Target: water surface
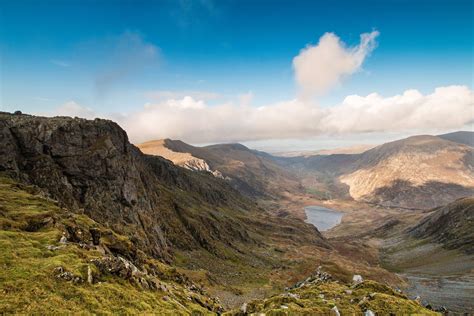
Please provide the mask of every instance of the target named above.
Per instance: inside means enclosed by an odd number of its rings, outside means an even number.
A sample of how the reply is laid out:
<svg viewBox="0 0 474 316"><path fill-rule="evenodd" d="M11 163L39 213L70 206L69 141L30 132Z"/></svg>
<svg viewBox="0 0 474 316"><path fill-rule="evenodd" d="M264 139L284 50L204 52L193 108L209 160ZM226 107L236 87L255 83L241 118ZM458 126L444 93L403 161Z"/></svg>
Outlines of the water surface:
<svg viewBox="0 0 474 316"><path fill-rule="evenodd" d="M306 222L311 224L315 226L319 231L326 231L340 223L343 216L342 212L337 211L327 208L319 206L309 206L304 208L307 217Z"/></svg>

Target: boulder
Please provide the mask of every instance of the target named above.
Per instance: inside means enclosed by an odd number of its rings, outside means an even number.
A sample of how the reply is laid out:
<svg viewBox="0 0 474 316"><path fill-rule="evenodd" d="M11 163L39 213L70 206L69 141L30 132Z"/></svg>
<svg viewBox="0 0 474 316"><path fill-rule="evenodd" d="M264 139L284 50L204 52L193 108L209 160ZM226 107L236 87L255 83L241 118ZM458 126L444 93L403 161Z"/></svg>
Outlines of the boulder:
<svg viewBox="0 0 474 316"><path fill-rule="evenodd" d="M354 275L352 279L353 283L358 284L363 282L363 279L361 275L355 274L357 275Z"/></svg>

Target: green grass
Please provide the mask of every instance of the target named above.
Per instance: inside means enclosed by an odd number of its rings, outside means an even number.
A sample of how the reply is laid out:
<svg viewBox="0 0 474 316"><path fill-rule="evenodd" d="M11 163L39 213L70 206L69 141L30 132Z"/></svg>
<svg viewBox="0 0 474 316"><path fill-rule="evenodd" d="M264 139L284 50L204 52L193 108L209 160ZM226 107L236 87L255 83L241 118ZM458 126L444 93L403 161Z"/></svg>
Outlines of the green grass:
<svg viewBox="0 0 474 316"><path fill-rule="evenodd" d="M12 180L4 177L0 178L0 313L33 313L37 314L66 313L132 314L143 313L154 313L174 315L179 314L187 315L192 313L203 314L211 313L187 297L195 296L179 284L168 281L162 281L172 291L166 292L139 288L128 281L112 275L103 275L97 278L101 281L91 284L85 282L78 284L56 278L53 272L56 267L61 266L86 281L88 265L97 273L97 269L89 261L102 256L97 250L87 250L69 242L64 248L57 250L47 250L48 245L57 245L64 226L73 224L82 227L99 227L106 230L85 215L72 214L59 208L56 203L35 194L34 188L19 185ZM129 242L127 238L114 234L109 234L107 238L118 239L124 243ZM153 266L163 268L164 274L171 268L149 259ZM105 240L104 243L117 241Z"/></svg>

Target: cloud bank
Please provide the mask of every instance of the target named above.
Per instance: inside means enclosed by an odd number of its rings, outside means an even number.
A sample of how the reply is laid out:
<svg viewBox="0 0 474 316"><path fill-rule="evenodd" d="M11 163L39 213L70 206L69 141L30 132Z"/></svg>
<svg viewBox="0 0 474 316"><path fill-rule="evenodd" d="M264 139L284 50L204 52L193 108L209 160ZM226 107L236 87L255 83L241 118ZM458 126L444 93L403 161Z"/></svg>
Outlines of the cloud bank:
<svg viewBox="0 0 474 316"><path fill-rule="evenodd" d="M399 95L384 97L375 93L364 96L353 95L346 97L342 103L328 108L323 109L311 103L296 99L265 106L256 107L243 104L226 104L211 106L202 100L197 100L188 96L181 99L172 99L157 103L146 104L141 110L125 115L108 115L108 117L118 122L128 133L131 140L136 143L152 139L168 138L179 139L194 143L226 142L294 138L306 138L324 134L346 134L370 132L418 132L460 128L474 122L474 92L465 86L448 86L436 88L433 93L425 95L416 90L408 90ZM59 109L59 114L92 118L96 116L88 109L83 108L74 103L68 103Z"/></svg>
<svg viewBox="0 0 474 316"><path fill-rule="evenodd" d="M301 97L306 99L318 95L322 95L339 83L343 79L358 71L361 67L363 62L376 46L376 38L379 34L378 30L370 33L364 33L360 35L360 44L354 47L346 47L344 43L333 33L325 33L320 39L317 45L312 46L310 45L303 49L293 60L293 66L295 73L295 79L300 88Z"/></svg>

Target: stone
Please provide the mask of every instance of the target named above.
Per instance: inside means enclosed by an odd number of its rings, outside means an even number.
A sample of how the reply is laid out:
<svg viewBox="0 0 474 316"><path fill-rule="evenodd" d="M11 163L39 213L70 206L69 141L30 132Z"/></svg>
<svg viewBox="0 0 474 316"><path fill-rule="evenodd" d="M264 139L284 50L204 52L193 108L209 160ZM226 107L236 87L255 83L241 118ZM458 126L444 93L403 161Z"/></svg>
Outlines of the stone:
<svg viewBox="0 0 474 316"><path fill-rule="evenodd" d="M63 272L64 272L64 268L61 266L57 266L59 267L54 268L53 273L55 274L59 274Z"/></svg>
<svg viewBox="0 0 474 316"><path fill-rule="evenodd" d="M90 265L88 265L87 274L87 282L90 284L94 283L93 282L93 277L92 270Z"/></svg>
<svg viewBox="0 0 474 316"><path fill-rule="evenodd" d="M334 306L331 310L333 311L336 316L340 316L340 313L337 307L338 306Z"/></svg>
<svg viewBox="0 0 474 316"><path fill-rule="evenodd" d="M358 284L364 281L363 280L363 279L361 275L354 275L352 279L353 283Z"/></svg>
<svg viewBox="0 0 474 316"><path fill-rule="evenodd" d="M280 308L283 309L288 309L288 306L285 305L281 305Z"/></svg>
<svg viewBox="0 0 474 316"><path fill-rule="evenodd" d="M368 309L368 311L367 309L364 313L364 316L375 316L375 313L372 311Z"/></svg>
<svg viewBox="0 0 474 316"><path fill-rule="evenodd" d="M294 293L287 293L287 295L285 296L296 299L300 299L300 296Z"/></svg>
<svg viewBox="0 0 474 316"><path fill-rule="evenodd" d="M352 290L345 290L345 292L347 295L351 295L352 294Z"/></svg>
<svg viewBox="0 0 474 316"><path fill-rule="evenodd" d="M67 243L67 239L66 236L65 237L64 235L60 238L59 243L63 244L66 244Z"/></svg>

